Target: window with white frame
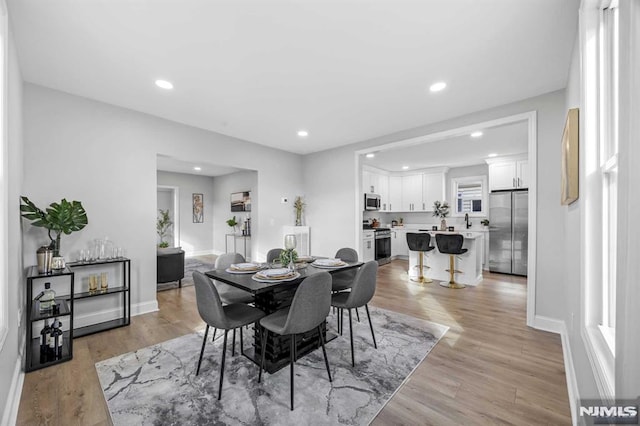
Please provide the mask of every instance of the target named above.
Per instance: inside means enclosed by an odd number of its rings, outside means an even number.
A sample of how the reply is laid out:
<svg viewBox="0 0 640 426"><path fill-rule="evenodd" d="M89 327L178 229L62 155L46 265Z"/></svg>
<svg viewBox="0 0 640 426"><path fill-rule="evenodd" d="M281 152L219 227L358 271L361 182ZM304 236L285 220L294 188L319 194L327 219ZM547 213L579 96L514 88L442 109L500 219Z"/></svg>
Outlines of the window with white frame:
<svg viewBox="0 0 640 426"><path fill-rule="evenodd" d="M585 242L583 265L585 281L584 288L584 324L583 335L601 396L607 398L613 398L615 386L615 348L616 282L618 179L618 15L617 0L584 0L582 8L583 31L582 36L584 113L581 118L583 122L584 136L584 185L581 190L583 196L583 230Z"/></svg>
<svg viewBox="0 0 640 426"><path fill-rule="evenodd" d="M486 176L473 176L467 177L452 178L453 204L453 216L460 216L466 214L470 216L487 216L487 209L486 205L488 196L487 193L487 180Z"/></svg>

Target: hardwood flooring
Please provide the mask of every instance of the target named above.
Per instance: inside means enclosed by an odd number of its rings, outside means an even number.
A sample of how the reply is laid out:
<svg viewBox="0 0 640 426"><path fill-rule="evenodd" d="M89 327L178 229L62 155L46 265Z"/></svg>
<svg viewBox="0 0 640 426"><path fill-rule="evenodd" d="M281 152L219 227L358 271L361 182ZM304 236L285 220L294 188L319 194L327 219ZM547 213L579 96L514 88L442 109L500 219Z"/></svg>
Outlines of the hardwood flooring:
<svg viewBox="0 0 640 426"><path fill-rule="evenodd" d="M425 319L449 326L449 331L374 420L373 425L530 424L569 425L571 421L560 336L528 328L525 324L526 279L498 274L486 274L480 286L457 290L444 288L435 283L423 285L409 282L406 275L407 261L395 261L379 268L377 289L372 305ZM187 334L203 326L196 308L194 287L158 292L159 312L133 317L130 326L76 339L74 343L74 357L72 361L26 374L18 417L17 425L110 425L110 419L94 366L95 362Z"/></svg>

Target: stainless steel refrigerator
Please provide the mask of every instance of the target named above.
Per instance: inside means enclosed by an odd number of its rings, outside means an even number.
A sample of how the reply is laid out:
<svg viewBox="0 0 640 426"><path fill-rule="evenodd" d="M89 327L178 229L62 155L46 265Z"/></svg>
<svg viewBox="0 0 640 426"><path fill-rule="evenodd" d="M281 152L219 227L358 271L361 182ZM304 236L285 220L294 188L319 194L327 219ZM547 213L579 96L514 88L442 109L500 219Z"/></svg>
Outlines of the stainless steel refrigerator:
<svg viewBox="0 0 640 426"><path fill-rule="evenodd" d="M519 190L517 191L499 191L490 193L490 227L489 244L490 248L489 259L489 271L495 272L526 276L527 272L528 244L528 190Z"/></svg>

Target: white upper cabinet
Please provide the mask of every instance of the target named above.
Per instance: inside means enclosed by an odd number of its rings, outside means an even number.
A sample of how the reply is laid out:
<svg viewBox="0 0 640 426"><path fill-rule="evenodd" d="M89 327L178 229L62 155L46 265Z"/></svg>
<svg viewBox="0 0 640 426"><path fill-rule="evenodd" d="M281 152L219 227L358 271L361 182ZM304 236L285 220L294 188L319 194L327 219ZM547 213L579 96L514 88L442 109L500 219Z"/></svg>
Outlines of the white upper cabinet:
<svg viewBox="0 0 640 426"><path fill-rule="evenodd" d="M364 169L362 175L362 183L363 193L373 193L381 196L381 211L389 211L389 176L381 173L377 173L371 170Z"/></svg>
<svg viewBox="0 0 640 426"><path fill-rule="evenodd" d="M402 211L422 211L422 174L416 174L414 175L408 175L402 176Z"/></svg>
<svg viewBox="0 0 640 426"><path fill-rule="evenodd" d="M389 191L388 189L389 197L389 211L399 212L403 211L402 206L402 176L389 176Z"/></svg>
<svg viewBox="0 0 640 426"><path fill-rule="evenodd" d="M528 159L508 160L495 159L489 165L489 186L491 191L499 190L518 189L524 189L528 188Z"/></svg>
<svg viewBox="0 0 640 426"><path fill-rule="evenodd" d="M376 188L377 192L381 197L381 211L390 211L389 187L389 176L385 175L378 175L378 187Z"/></svg>
<svg viewBox="0 0 640 426"><path fill-rule="evenodd" d="M446 200L445 189L446 182L444 173L425 173L423 176L423 202L422 211L433 211L433 204L435 200L441 201Z"/></svg>

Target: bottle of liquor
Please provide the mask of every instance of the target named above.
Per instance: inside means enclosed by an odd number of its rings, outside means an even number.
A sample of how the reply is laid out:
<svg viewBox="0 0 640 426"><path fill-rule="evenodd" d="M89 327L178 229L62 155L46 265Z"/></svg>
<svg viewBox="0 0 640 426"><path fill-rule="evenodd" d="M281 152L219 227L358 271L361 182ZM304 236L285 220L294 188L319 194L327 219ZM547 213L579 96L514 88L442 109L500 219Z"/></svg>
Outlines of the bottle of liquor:
<svg viewBox="0 0 640 426"><path fill-rule="evenodd" d="M45 290L40 293L35 299L39 301L39 310L41 313L50 312L52 311L55 304L55 292L50 287L52 283L46 282L45 285Z"/></svg>
<svg viewBox="0 0 640 426"><path fill-rule="evenodd" d="M47 360L47 356L49 348L51 327L50 327L47 319L45 319L45 324L40 333L41 337L40 338L40 362L43 363Z"/></svg>
<svg viewBox="0 0 640 426"><path fill-rule="evenodd" d="M59 320L55 319L52 325L52 329L50 333L51 337L49 344L49 353L52 359L58 359L62 357L63 336L63 332L60 328L62 324Z"/></svg>

